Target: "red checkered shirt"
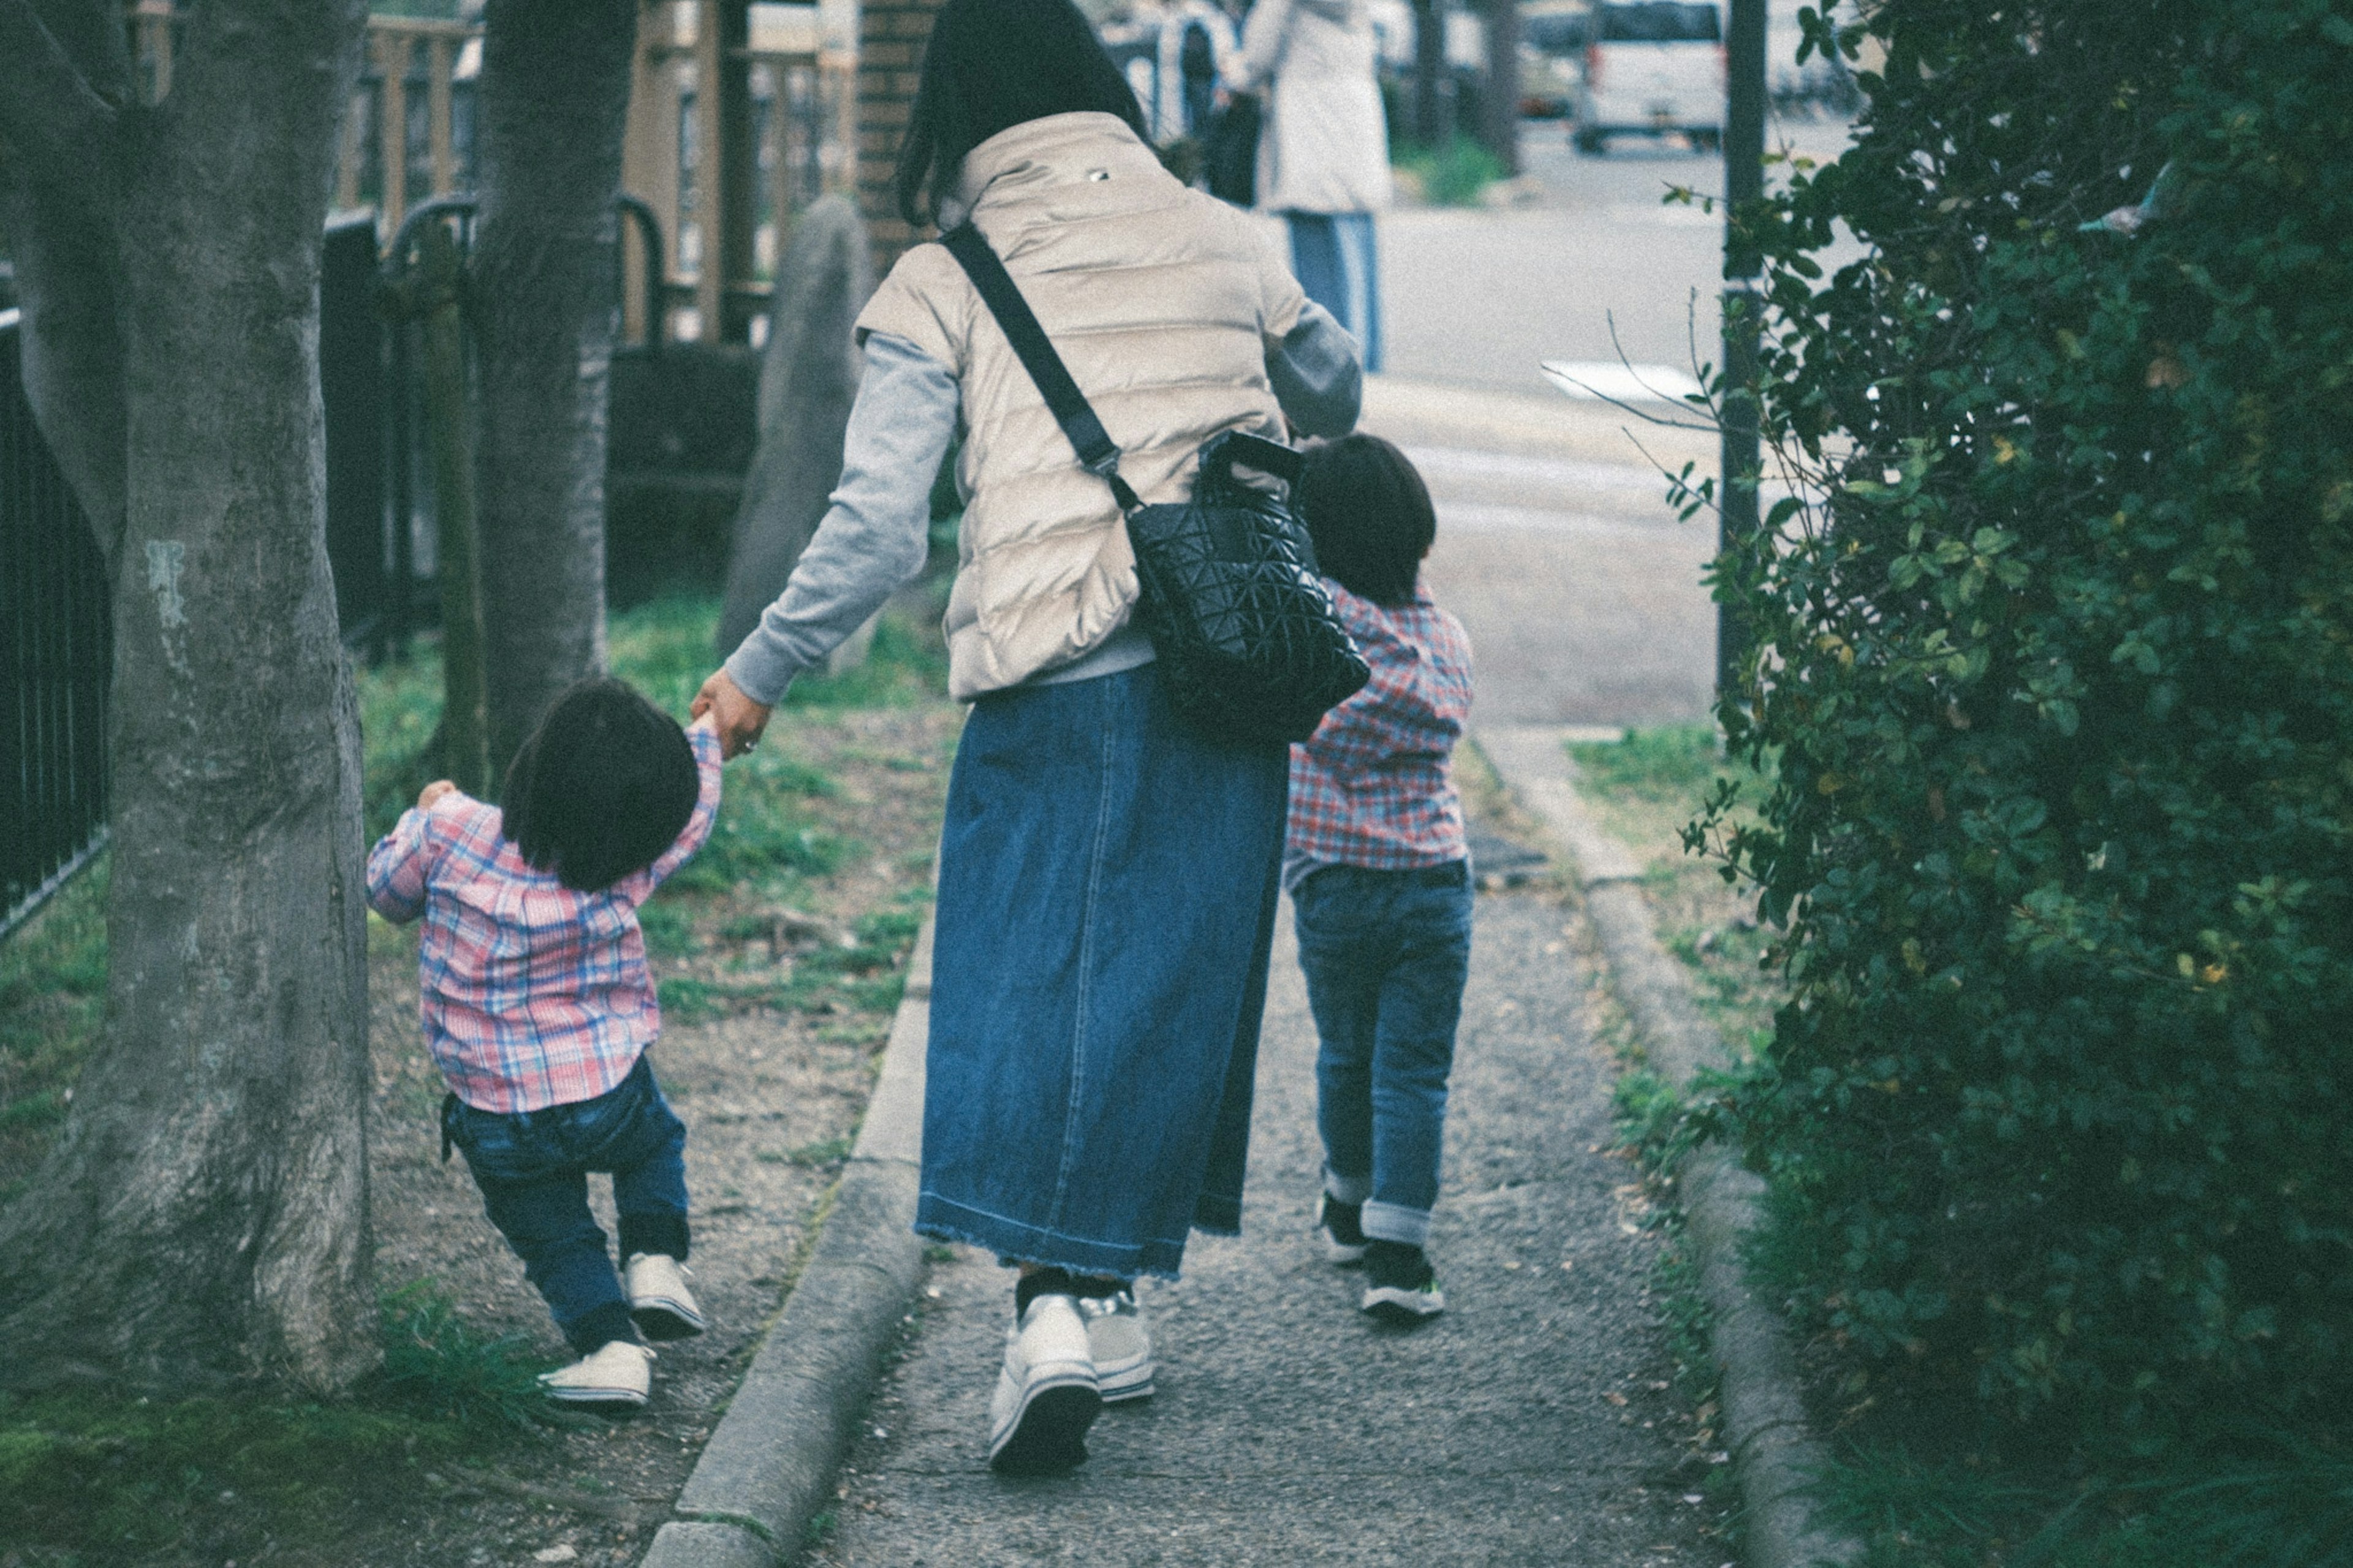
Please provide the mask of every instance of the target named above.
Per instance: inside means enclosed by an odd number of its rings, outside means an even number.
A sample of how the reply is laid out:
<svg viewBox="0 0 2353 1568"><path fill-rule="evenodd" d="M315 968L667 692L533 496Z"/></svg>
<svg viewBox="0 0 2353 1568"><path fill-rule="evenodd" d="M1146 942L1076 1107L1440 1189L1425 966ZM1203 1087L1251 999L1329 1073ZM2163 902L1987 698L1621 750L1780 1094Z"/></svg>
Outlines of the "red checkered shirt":
<svg viewBox="0 0 2353 1568"><path fill-rule="evenodd" d="M617 1087L659 1034L659 1016L637 910L708 838L720 801L722 756L718 736L705 722L687 731L701 779L698 798L687 826L657 861L602 890L582 893L527 864L502 833L501 810L457 791L444 795L428 810L410 809L370 854L366 881L371 908L388 920L404 922L422 915L419 958L424 1037L450 1089L470 1106L494 1112L520 1112L590 1100Z"/></svg>
<svg viewBox="0 0 2353 1568"><path fill-rule="evenodd" d="M1464 823L1451 769L1452 749L1463 733L1472 701L1472 656L1461 625L1418 587L1411 604L1391 610L1357 596L1326 580L1340 617L1372 670L1367 685L1329 712L1311 739L1292 748L1283 884L1293 888L1321 865L1342 864L1377 869L1407 869L1444 864L1467 858Z"/></svg>

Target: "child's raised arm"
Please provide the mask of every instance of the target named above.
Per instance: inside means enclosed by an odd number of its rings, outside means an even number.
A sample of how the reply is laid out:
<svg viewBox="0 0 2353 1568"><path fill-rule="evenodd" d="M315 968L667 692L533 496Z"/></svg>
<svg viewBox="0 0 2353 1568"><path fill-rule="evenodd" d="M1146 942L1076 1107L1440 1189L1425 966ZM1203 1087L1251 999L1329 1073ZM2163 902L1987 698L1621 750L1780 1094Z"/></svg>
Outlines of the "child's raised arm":
<svg viewBox="0 0 2353 1568"><path fill-rule="evenodd" d="M429 857L426 825L432 807L446 796L459 793L451 781L440 780L426 785L416 806L404 814L393 829L371 850L366 869L366 887L370 907L385 919L399 923L417 918L424 909Z"/></svg>
<svg viewBox="0 0 2353 1568"><path fill-rule="evenodd" d="M699 772L699 795L688 823L668 849L645 870L627 881L639 885L631 889L641 900L702 847L712 829L721 798L723 748L713 720L707 714L688 724L686 732Z"/></svg>

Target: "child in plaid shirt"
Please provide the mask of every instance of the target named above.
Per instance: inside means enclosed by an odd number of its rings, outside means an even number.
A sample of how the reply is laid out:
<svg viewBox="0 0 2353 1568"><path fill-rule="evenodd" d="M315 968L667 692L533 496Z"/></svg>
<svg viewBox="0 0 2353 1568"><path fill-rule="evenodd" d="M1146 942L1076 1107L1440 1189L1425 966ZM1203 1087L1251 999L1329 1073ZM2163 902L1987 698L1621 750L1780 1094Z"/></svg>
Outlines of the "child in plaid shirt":
<svg viewBox="0 0 2353 1568"><path fill-rule="evenodd" d="M660 1029L637 910L708 837L720 799L721 744L708 719L685 731L620 681L592 678L564 692L514 758L502 788L503 811L437 780L370 854L366 878L371 908L396 923L423 917L419 959L425 1038L450 1089L442 1109L443 1146L462 1149L491 1219L518 1254L579 1360L542 1378L552 1399L580 1405L642 1406L649 1392L652 1352L638 1338L674 1339L702 1332L705 1322L685 1281L688 1201L681 1154L686 1130L660 1095L645 1054ZM611 1173L626 1278L617 1277L586 1200L586 1173Z"/></svg>
<svg viewBox="0 0 2353 1568"><path fill-rule="evenodd" d="M1283 881L1293 900L1300 954L1318 1036L1318 1121L1326 1159L1317 1220L1334 1261L1366 1268L1362 1310L1395 1322L1418 1323L1443 1310L1444 1298L1424 1249L1438 1188L1444 1110L1471 943L1472 900L1463 820L1451 761L1471 709L1471 652L1462 626L1419 586L1419 569L1435 537L1435 515L1423 480L1400 451L1379 438L1357 434L1309 450L1297 490L1298 504L1341 617L1372 669L1368 684L1329 713L1311 739L1293 748Z"/></svg>

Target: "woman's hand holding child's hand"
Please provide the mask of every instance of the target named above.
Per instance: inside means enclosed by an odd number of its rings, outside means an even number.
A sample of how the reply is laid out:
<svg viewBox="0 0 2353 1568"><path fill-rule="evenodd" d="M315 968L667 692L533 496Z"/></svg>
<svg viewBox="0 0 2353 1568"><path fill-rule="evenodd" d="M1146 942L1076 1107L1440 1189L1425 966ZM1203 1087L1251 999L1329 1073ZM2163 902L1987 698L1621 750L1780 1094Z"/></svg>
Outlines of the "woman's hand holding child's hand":
<svg viewBox="0 0 2353 1568"><path fill-rule="evenodd" d="M457 792L458 786L451 780L442 779L431 782L423 788L417 798L417 808L421 811L429 811L435 804L447 795Z"/></svg>
<svg viewBox="0 0 2353 1568"><path fill-rule="evenodd" d="M723 758L732 759L749 752L758 742L771 712L770 707L753 700L722 670L713 673L702 686L690 709L691 718L698 720L710 717L721 739Z"/></svg>

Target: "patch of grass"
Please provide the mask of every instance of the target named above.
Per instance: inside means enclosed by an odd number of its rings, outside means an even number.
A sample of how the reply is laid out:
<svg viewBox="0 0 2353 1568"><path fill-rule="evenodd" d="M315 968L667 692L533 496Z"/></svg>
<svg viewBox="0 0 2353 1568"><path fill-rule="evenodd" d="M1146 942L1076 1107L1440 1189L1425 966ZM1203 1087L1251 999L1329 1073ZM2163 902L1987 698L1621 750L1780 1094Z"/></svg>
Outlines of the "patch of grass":
<svg viewBox="0 0 2353 1568"><path fill-rule="evenodd" d="M1477 205L1487 185L1504 178L1508 172L1493 153L1472 139L1457 134L1438 147L1403 142L1394 147L1391 162L1419 184L1424 199L1433 205L1450 206Z"/></svg>
<svg viewBox="0 0 2353 1568"><path fill-rule="evenodd" d="M483 1339L464 1327L432 1285L420 1283L386 1296L383 1305L385 1364L346 1401L290 1404L233 1394L167 1401L82 1390L34 1396L0 1395L0 1542L31 1551L30 1561L85 1563L243 1560L269 1542L296 1546L333 1542L378 1505L415 1496L423 1463L492 1449L539 1426L544 1405L532 1379L538 1369L509 1339Z"/></svg>
<svg viewBox="0 0 2353 1568"><path fill-rule="evenodd" d="M691 956L701 949L692 921L676 901L654 900L641 906L638 911L639 922L649 953L656 957L674 958Z"/></svg>
<svg viewBox="0 0 2353 1568"><path fill-rule="evenodd" d="M38 1163L66 1111L72 1087L102 1022L108 968L104 915L109 876L109 859L105 855L58 891L28 922L0 945L0 1203L12 1196Z"/></svg>
<svg viewBox="0 0 2353 1568"><path fill-rule="evenodd" d="M425 1419L449 1422L464 1426L498 1426L528 1431L543 1427L551 1413L536 1378L550 1364L528 1350L528 1337L517 1332L484 1337L457 1316L452 1300L434 1280L420 1280L385 1295L380 1305L384 1359L364 1392L374 1403Z"/></svg>
<svg viewBox="0 0 2353 1568"><path fill-rule="evenodd" d="M849 1157L854 1145L852 1138L844 1136L807 1143L787 1151L762 1151L756 1156L761 1162L772 1163L787 1163L805 1168L817 1168L839 1163Z"/></svg>
<svg viewBox="0 0 2353 1568"><path fill-rule="evenodd" d="M442 706L442 668L438 640L421 637L412 640L407 657L362 670L357 682L364 757L364 835L370 846L388 831L425 785L441 773L435 746Z"/></svg>

